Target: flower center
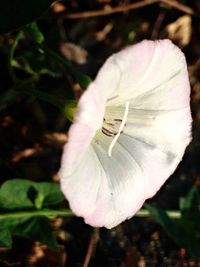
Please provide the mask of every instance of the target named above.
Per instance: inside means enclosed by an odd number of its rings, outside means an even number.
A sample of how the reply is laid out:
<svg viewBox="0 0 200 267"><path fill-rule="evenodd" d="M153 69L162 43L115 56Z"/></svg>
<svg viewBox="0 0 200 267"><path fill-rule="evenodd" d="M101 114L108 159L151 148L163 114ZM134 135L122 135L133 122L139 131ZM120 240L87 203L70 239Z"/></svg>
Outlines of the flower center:
<svg viewBox="0 0 200 267"><path fill-rule="evenodd" d="M108 152L109 157L111 157L112 151L112 150L118 139L120 135L123 131L122 131L126 123L128 115L129 109L129 102L127 101L125 105L125 109L124 114L122 119L115 119L111 121L106 121L105 117L103 120L103 124L102 129L101 129L104 134L111 137L114 137L109 147Z"/></svg>

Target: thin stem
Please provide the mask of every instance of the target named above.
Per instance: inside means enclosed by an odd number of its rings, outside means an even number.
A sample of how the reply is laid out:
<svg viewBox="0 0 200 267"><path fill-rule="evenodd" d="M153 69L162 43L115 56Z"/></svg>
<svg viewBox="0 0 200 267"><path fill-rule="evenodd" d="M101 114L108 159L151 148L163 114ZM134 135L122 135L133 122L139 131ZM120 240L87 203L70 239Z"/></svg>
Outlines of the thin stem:
<svg viewBox="0 0 200 267"><path fill-rule="evenodd" d="M17 46L19 42L23 37L23 32L21 31L19 31L10 48L9 47L8 56L8 69L10 76L14 83L20 82L19 81L19 80L16 76L13 69L12 64L12 63L14 56L15 51Z"/></svg>
<svg viewBox="0 0 200 267"><path fill-rule="evenodd" d="M4 213L0 213L0 220L3 219L12 219L16 218L33 217L38 217L42 216L49 217L55 217L59 216L70 217L75 215L72 212L72 211L66 209L62 210L54 210L44 209L42 210L36 210L22 211L10 212ZM181 218L181 214L180 211L174 210L175 211L169 210L166 211L166 212L169 217L173 219L179 219ZM138 217L144 218L151 217L151 213L147 210L145 209L141 209L141 210L137 212L135 216Z"/></svg>
<svg viewBox="0 0 200 267"><path fill-rule="evenodd" d="M142 0L144 1L139 1L135 3L124 5L107 9L97 10L92 11L88 11L77 13L65 14L64 13L63 18L72 19L80 19L95 17L100 16L104 16L118 13L132 10L144 7L145 6L153 4L157 2L159 2L159 0Z"/></svg>
<svg viewBox="0 0 200 267"><path fill-rule="evenodd" d="M191 15L195 14L194 13L193 9L175 0L142 0L144 1L139 1L131 4L123 5L115 7L110 7L109 9L105 9L89 11L75 13L67 14L63 14L62 18L71 19L85 19L93 17L104 16L110 15L123 12L141 8L146 6L151 5L155 3L162 3L172 7L185 13Z"/></svg>
<svg viewBox="0 0 200 267"><path fill-rule="evenodd" d="M74 216L72 212L66 209L64 210L50 210L46 209L48 210L33 210L27 211L11 212L0 214L0 220L3 219L13 219L18 218L16 219L27 217L39 217L43 216L48 217L55 217L60 216L69 217Z"/></svg>
<svg viewBox="0 0 200 267"><path fill-rule="evenodd" d="M94 229L91 236L88 247L85 259L83 265L83 267L88 267L91 259L94 254L99 238L99 234L100 230L99 228L94 228Z"/></svg>
<svg viewBox="0 0 200 267"><path fill-rule="evenodd" d="M40 43L35 43L36 46L45 52L50 56L56 60L64 66L78 83L80 84L82 88L87 88L91 81L92 81L90 77L84 74L83 74L76 69L71 63L55 52L49 48L44 45Z"/></svg>
<svg viewBox="0 0 200 267"><path fill-rule="evenodd" d="M172 219L179 219L181 218L181 214L180 211L176 210L165 210L168 216ZM141 210L137 212L135 216L137 217L141 217L143 218L147 217L151 217L151 213L147 210L145 209L141 209Z"/></svg>
<svg viewBox="0 0 200 267"><path fill-rule="evenodd" d="M25 81L22 83L18 84L13 87L13 90L19 93L23 93L37 98L46 102L47 102L56 107L65 115L68 120L73 121L74 116L77 104L78 103L74 100L64 100L54 95L38 90L31 88L32 86L31 82L36 81L35 79L31 79L26 81ZM30 86L25 86L28 85Z"/></svg>
<svg viewBox="0 0 200 267"><path fill-rule="evenodd" d="M160 0L160 2L168 5L187 14L192 15L194 14L194 10L191 8L187 6L182 3L179 2L175 0Z"/></svg>

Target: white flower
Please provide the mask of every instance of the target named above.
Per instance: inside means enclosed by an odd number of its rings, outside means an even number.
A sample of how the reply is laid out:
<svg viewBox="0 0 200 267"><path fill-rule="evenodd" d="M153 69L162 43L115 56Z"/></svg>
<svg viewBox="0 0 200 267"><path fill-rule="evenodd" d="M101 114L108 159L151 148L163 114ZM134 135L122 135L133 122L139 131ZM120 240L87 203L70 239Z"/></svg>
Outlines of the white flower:
<svg viewBox="0 0 200 267"><path fill-rule="evenodd" d="M152 197L177 167L191 138L190 86L188 79L187 67L183 53L168 40L152 41L146 40L136 45L131 46L111 56L101 68L96 78L84 93L80 99L75 120L69 131L69 139L64 148L60 172L61 184L62 191L68 200L71 208L76 215L84 217L85 222L93 226L112 228L128 218L132 217L141 207L146 199Z"/></svg>

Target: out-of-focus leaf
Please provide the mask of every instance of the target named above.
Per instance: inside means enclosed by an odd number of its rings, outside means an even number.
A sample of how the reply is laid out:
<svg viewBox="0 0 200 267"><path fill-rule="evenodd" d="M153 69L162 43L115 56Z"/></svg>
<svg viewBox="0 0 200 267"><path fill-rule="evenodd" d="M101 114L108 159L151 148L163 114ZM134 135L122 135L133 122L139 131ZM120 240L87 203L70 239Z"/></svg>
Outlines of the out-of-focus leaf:
<svg viewBox="0 0 200 267"><path fill-rule="evenodd" d="M55 106L61 110L65 116L65 117L71 121L73 120L74 115L77 104L78 103L74 100L64 100L54 95L49 94L45 92L38 90L36 90L30 87L19 87L19 86L15 89L19 92L24 93L28 95L39 99L49 103Z"/></svg>
<svg viewBox="0 0 200 267"><path fill-rule="evenodd" d="M13 179L5 182L0 188L0 246L7 247L12 247L12 235L22 236L33 240L37 240L45 244L50 248L54 250L57 248L57 243L53 234L49 219L49 217L63 216L72 216L71 212L67 210L57 210L47 208L50 206L58 204L64 199L58 184L47 182L42 182L38 183L23 179Z"/></svg>
<svg viewBox="0 0 200 267"><path fill-rule="evenodd" d="M72 76L76 82L77 82L82 86L80 87L84 88L84 89L88 87L92 80L91 79L89 76L78 71L71 63L61 56L54 51L47 47L43 44L40 44L36 43L39 49L43 50L45 53L53 58L58 62L61 63Z"/></svg>
<svg viewBox="0 0 200 267"><path fill-rule="evenodd" d="M12 244L12 237L10 231L6 229L0 228L0 247L4 247L11 248ZM1 219L0 222L1 224Z"/></svg>
<svg viewBox="0 0 200 267"><path fill-rule="evenodd" d="M14 218L10 219L4 218L5 219L0 219L0 245L4 247L11 247L12 245L12 235L25 237L30 239L39 241L45 244L54 251L57 247L57 243L55 238L52 233L52 229L50 225L50 223L48 219L44 217L25 217L23 218Z"/></svg>
<svg viewBox="0 0 200 267"><path fill-rule="evenodd" d="M28 33L32 38L35 42L41 43L45 40L44 36L40 30L39 29L36 23L37 22L33 22L33 23L28 24L25 29L26 29L26 33L27 31Z"/></svg>
<svg viewBox="0 0 200 267"><path fill-rule="evenodd" d="M199 212L200 214L200 195L198 187L194 185L186 196L181 198L180 201L180 208L183 213L188 212Z"/></svg>
<svg viewBox="0 0 200 267"><path fill-rule="evenodd" d="M171 231L169 232L173 235L171 236L176 236L177 234L177 230L174 226L174 224L172 220L170 218L165 211L166 210L159 209L149 204L145 204L145 208L150 212L151 216L155 219L157 223L161 224L163 228L167 231Z"/></svg>
<svg viewBox="0 0 200 267"><path fill-rule="evenodd" d="M10 76L12 79L14 83L17 83L18 82L18 78L16 76L12 65L14 57L15 50L19 42L23 37L24 36L22 31L19 31L17 35L14 39L13 42L9 48L8 53L8 68Z"/></svg>
<svg viewBox="0 0 200 267"><path fill-rule="evenodd" d="M30 51L24 51L22 52L24 53L19 56L15 57L15 58L12 62L12 66L18 69L22 70L31 75L39 76L40 75L48 75L55 78L55 77L59 77L63 76L61 71L56 64L52 64L55 62L49 60L44 53L39 53L33 52L29 50Z"/></svg>
<svg viewBox="0 0 200 267"><path fill-rule="evenodd" d="M11 210L14 209L18 209L33 208L34 204L28 194L32 186L31 182L27 180L13 179L15 180L9 180L4 183L0 188L0 208Z"/></svg>
<svg viewBox="0 0 200 267"><path fill-rule="evenodd" d="M4 93L0 95L0 111L7 107L10 103L14 102L19 94L19 93L12 89L10 89L8 90Z"/></svg>
<svg viewBox="0 0 200 267"><path fill-rule="evenodd" d="M39 241L42 243L46 244L49 248L53 250L57 249L57 243L55 238L53 235L49 220L47 218L43 217L29 217L31 218L27 218L22 223L19 219L11 233L14 235L23 236L30 239Z"/></svg>
<svg viewBox="0 0 200 267"><path fill-rule="evenodd" d="M0 208L10 210L33 208L38 208L45 207L50 205L54 205L61 202L63 200L63 196L61 192L58 184L45 182L38 183L23 179L15 179L6 181L1 187L0 190Z"/></svg>
<svg viewBox="0 0 200 267"><path fill-rule="evenodd" d="M63 201L64 198L62 193L61 192L60 187L58 184L51 182L53 183L47 182L42 182L38 183L34 183L34 187L39 194L41 195L39 197L41 202L42 199L42 206L44 207L57 204Z"/></svg>
<svg viewBox="0 0 200 267"><path fill-rule="evenodd" d="M11 88L6 90L5 92L0 95L0 111L4 109L9 105L15 102L22 94L19 93L27 90L25 89L28 88L32 87L33 82L36 80L36 77L32 77L31 79L28 79L22 82L20 82L15 85Z"/></svg>
<svg viewBox="0 0 200 267"><path fill-rule="evenodd" d="M33 1L21 0L0 0L0 33L4 33L9 32L22 26L32 22L40 17L50 6L55 0L47 0L37 1L31 0Z"/></svg>
<svg viewBox="0 0 200 267"><path fill-rule="evenodd" d="M192 220L187 220L183 218L177 220L173 220L169 217L165 211L152 206L153 205L146 204L145 206L152 216L156 222L160 224L176 243L181 246L185 248L192 257L200 259L200 234L198 230L195 227Z"/></svg>
<svg viewBox="0 0 200 267"><path fill-rule="evenodd" d="M180 201L180 207L183 220L188 221L193 225L191 227L195 228L195 229L200 231L200 193L198 187L194 185L186 196L181 198Z"/></svg>
<svg viewBox="0 0 200 267"><path fill-rule="evenodd" d="M71 121L73 120L77 104L77 101L73 100L64 100L57 96L52 94L49 94L45 92L38 90L34 89L34 85L33 84L37 77L34 77L34 79L28 79L27 81L21 82L17 84L12 88L6 91L4 94L0 95L0 111L7 107L9 105L16 101L16 100L20 95L24 95L25 94L29 96L37 98L53 105L59 109L64 114L67 119Z"/></svg>
<svg viewBox="0 0 200 267"><path fill-rule="evenodd" d="M63 107L63 111L66 117L71 121L73 121L77 106L77 101L73 100L70 100L66 101Z"/></svg>

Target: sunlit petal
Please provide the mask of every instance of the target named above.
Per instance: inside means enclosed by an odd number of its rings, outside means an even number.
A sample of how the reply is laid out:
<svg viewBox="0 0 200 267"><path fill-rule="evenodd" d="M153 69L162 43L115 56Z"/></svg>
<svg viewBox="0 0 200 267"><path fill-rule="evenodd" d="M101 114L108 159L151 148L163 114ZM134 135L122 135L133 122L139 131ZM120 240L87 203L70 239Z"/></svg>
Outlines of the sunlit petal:
<svg viewBox="0 0 200 267"><path fill-rule="evenodd" d="M89 225L111 228L117 225L126 219L132 217L141 207L146 199L153 196L167 179L174 171L181 160L186 147L190 141L191 135L190 90L186 63L183 53L167 39L160 41L144 41L134 46L129 47L110 57L100 70L95 80L89 87L80 99L76 116L69 132L69 139L64 148L60 172L62 190L69 202L71 208L78 216L82 216Z"/></svg>

